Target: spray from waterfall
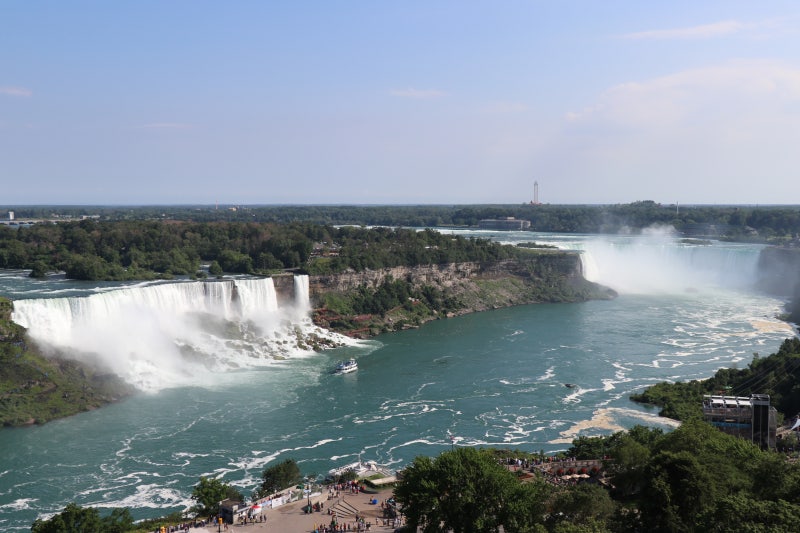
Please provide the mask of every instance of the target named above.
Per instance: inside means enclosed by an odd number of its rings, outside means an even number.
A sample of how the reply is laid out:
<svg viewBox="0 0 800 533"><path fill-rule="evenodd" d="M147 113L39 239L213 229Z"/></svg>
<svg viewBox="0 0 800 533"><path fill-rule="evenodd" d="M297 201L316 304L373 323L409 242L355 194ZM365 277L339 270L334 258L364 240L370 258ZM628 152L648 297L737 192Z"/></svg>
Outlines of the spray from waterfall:
<svg viewBox="0 0 800 533"><path fill-rule="evenodd" d="M295 276L294 281L294 297L279 301L272 278L170 283L120 289L81 297L19 300L14 303L13 320L27 328L33 339L50 352L104 367L142 389L147 390L189 383L200 384L211 382L215 373L273 364L277 360L309 353L313 350L343 344L345 338L313 326L309 318L308 276Z"/></svg>
<svg viewBox="0 0 800 533"><path fill-rule="evenodd" d="M683 239L670 228L650 228L639 235L620 235L599 237L586 241L580 245L584 275L587 279L606 285L623 294L675 294L700 291L721 287L737 289L751 288L757 279L758 247L748 244L701 240Z"/></svg>

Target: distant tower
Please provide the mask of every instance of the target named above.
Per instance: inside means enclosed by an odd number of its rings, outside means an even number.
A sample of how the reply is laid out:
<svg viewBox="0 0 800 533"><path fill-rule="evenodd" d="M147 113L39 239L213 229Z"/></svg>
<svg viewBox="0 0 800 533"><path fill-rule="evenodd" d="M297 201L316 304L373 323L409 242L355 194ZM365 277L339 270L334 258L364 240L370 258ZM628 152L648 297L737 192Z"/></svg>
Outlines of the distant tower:
<svg viewBox="0 0 800 533"><path fill-rule="evenodd" d="M532 204L535 205L539 205L538 188L538 181L534 181L534 196Z"/></svg>

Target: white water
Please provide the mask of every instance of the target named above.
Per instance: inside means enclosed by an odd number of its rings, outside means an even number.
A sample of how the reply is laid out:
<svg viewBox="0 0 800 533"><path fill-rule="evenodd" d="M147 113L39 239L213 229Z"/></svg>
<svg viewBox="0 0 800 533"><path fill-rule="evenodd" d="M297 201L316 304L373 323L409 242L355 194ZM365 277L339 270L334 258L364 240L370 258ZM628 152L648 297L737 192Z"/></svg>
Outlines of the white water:
<svg viewBox="0 0 800 533"><path fill-rule="evenodd" d="M32 337L46 347L67 356L99 364L143 390L151 390L177 385L210 383L214 373L274 363L278 359L309 353L308 335L326 339L332 345L341 344L345 339L315 327L308 317L308 276L295 276L295 300L279 304L272 278L242 279L208 282L179 282L119 289L80 297L15 300L13 319L28 329Z"/></svg>
<svg viewBox="0 0 800 533"><path fill-rule="evenodd" d="M534 242L580 252L585 279L611 287L621 294L659 295L688 293L716 288L740 290L751 290L757 282L757 266L761 245L716 241L681 239L670 226L645 229L641 234L607 235L558 234L515 231L511 232L452 230L446 232L460 235L485 237L511 245Z"/></svg>
<svg viewBox="0 0 800 533"><path fill-rule="evenodd" d="M629 395L659 381L703 379L721 367L746 366L755 352L770 354L794 331L776 318L781 301L737 286L751 282L760 247L715 242L705 247L667 238L664 250L658 238L573 236L552 234L463 232L468 235L512 242L536 241L581 251L593 278L620 291L619 299L572 304L522 306L433 322L420 329L385 335L361 345L311 354L301 332L312 331L301 296L273 305L267 284L228 282L194 297L171 295L178 313L133 303L145 286L111 289L110 284L89 284L56 279L37 282L20 273L0 273L0 293L12 295L17 310L30 305L31 334L55 337L57 330L84 352L95 351L94 357L115 358L129 378L155 389L162 383L188 386L172 387L39 427L0 431L0 468L0 525L4 530L27 531L34 519L60 512L68 502L106 508L129 506L136 519L187 509L198 476L218 477L249 495L265 468L291 457L299 462L303 474L321 473L361 458L400 467L419 455L433 456L453 446L491 446L533 451L565 449L573 437L606 434L639 423L665 425L651 409L629 402ZM79 317L96 303L86 292L130 302L125 311L98 306L95 325ZM357 358L360 371L341 377L329 373L336 359ZM67 320L84 325L88 339L62 330ZM307 297L306 280L297 278L294 287ZM58 306L66 308L47 317L38 315ZM179 374L168 382L166 370ZM50 298L38 302L19 298ZM275 357L295 357L283 363ZM137 375L136 363L146 368Z"/></svg>
<svg viewBox="0 0 800 533"><path fill-rule="evenodd" d="M755 283L759 249L749 245L726 243L702 244L682 243L666 236L651 236L622 239L596 239L587 241L581 249L585 278L610 286L622 294L672 294L709 288L720 288L747 289Z"/></svg>
<svg viewBox="0 0 800 533"><path fill-rule="evenodd" d="M294 295L295 303L299 311L306 313L310 311L309 286L309 280L308 276L296 276L294 286Z"/></svg>

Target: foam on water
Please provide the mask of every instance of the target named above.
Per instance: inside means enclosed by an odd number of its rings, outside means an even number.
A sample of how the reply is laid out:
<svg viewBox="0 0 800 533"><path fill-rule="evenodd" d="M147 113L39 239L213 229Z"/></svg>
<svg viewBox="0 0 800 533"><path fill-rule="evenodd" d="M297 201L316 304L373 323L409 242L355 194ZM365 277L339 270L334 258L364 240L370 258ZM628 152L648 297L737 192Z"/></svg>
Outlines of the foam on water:
<svg viewBox="0 0 800 533"><path fill-rule="evenodd" d="M52 351L105 366L142 390L158 390L165 387L216 382L215 372L270 365L283 358L313 353L312 346L352 344L352 340L315 327L308 318L308 276L295 276L295 300L279 304L272 278L200 282L163 283L154 285L138 285L116 290L100 290L83 297L25 299L15 301L13 319L29 329L30 335Z"/></svg>
<svg viewBox="0 0 800 533"><path fill-rule="evenodd" d="M669 428L652 410L629 402L629 395L659 381L708 377L717 367L746 364L754 351L772 352L790 331L774 318L782 302L710 279L688 292L623 293L617 300L550 306L525 306L433 322L418 330L386 335L380 339L316 354L291 340L308 326L306 314L288 309L278 297L276 311L267 293L259 305L248 307L253 287L243 287L228 305L186 313L185 322L199 324L191 335L163 336L180 354L212 353L219 372L202 370L214 380L145 394L97 411L21 431L0 432L0 448L16 452L0 459L0 525L9 530L29 529L34 518L59 511L71 500L83 505L130 505L137 519L186 508L199 475L215 475L248 493L256 486L263 469L288 458L297 459L303 473L323 473L357 458L402 466L419 454L434 455L453 446L487 446L553 451L565 449L576 435L603 435L639 422ZM359 359L359 371L345 377L329 374L334 361L351 357ZM669 240L679 251L663 253L691 265L693 251ZM148 332L161 317L147 310L148 319L136 327ZM589 238L561 239L576 248ZM91 294L113 294L99 285ZM274 359L289 344L286 360ZM47 283L30 289L42 295ZM600 253L598 268L608 271ZM565 388L565 381L579 385L578 389Z"/></svg>

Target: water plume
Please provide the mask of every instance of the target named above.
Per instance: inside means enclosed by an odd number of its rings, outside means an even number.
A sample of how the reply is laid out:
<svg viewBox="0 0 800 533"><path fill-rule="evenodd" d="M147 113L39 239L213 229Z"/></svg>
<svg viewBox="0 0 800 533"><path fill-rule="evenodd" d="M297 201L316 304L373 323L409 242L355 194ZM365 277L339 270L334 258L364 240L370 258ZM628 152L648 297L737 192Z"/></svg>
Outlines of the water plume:
<svg viewBox="0 0 800 533"><path fill-rule="evenodd" d="M752 245L693 239L681 239L671 227L652 227L637 235L620 235L592 238L581 245L584 274L587 279L606 285L624 294L675 294L722 287L737 289L751 288L756 280L759 249Z"/></svg>
<svg viewBox="0 0 800 533"><path fill-rule="evenodd" d="M144 391L189 383L205 384L213 381L215 373L270 364L288 357L311 352L315 348L334 346L345 342L345 338L313 326L308 315L309 305L307 276L294 276L294 297L280 302L271 278L169 283L120 289L81 297L16 300L13 320L29 329L30 336L49 353L70 357L108 369Z"/></svg>

